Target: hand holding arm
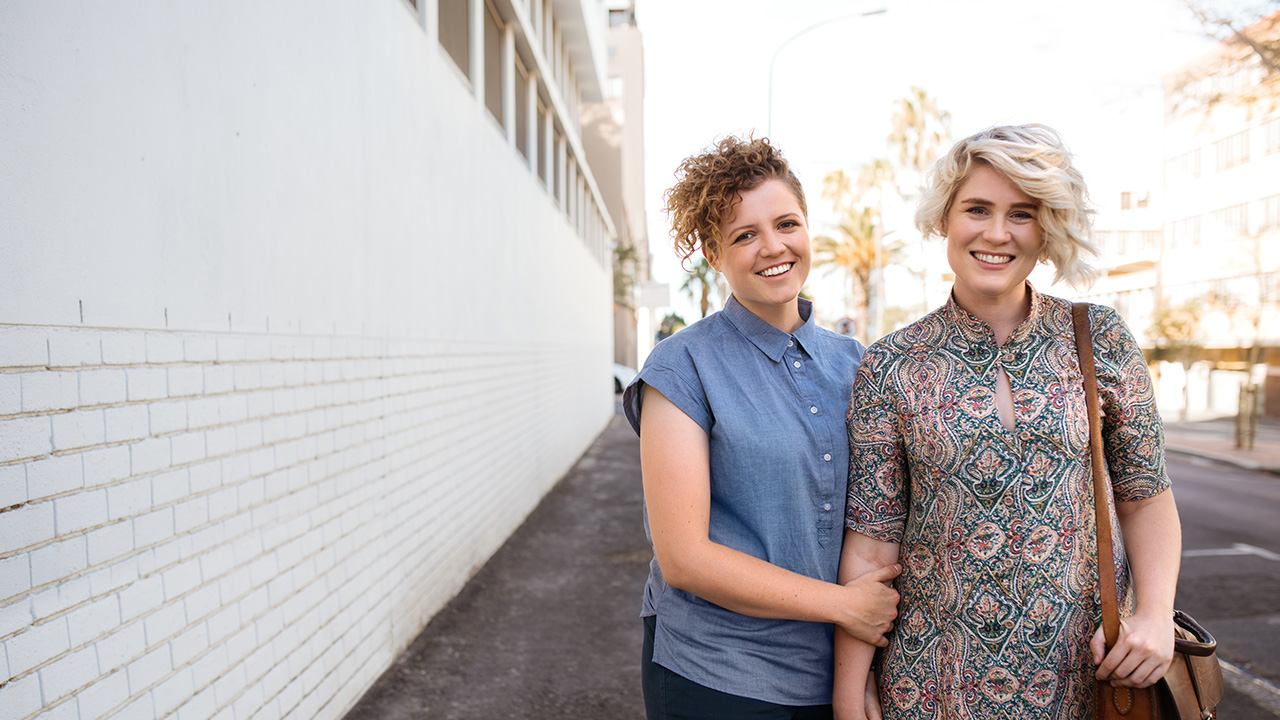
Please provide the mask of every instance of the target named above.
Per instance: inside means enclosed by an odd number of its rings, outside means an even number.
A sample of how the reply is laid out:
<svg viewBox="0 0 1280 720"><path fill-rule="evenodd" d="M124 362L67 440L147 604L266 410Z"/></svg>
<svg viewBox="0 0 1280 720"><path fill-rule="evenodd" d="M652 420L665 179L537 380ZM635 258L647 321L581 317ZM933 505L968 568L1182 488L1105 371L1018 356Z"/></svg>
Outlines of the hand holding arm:
<svg viewBox="0 0 1280 720"><path fill-rule="evenodd" d="M710 450L706 432L654 387L645 387L641 421L641 458L645 500L655 554L667 584L747 616L833 623L870 641L882 641L883 629L891 626L898 594L882 584L899 574L897 566L875 568L868 576L846 586L801 575L710 540Z"/></svg>

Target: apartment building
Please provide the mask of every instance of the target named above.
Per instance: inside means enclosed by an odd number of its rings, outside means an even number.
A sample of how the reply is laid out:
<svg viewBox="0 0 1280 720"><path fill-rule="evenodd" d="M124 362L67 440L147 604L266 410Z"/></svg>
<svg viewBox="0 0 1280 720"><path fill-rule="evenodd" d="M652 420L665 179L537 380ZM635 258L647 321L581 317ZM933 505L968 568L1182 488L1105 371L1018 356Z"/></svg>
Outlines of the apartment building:
<svg viewBox="0 0 1280 720"><path fill-rule="evenodd" d="M1151 330L1157 309L1189 309L1196 319L1195 366L1186 381L1192 383L1191 404L1207 411L1235 411L1239 385L1265 382L1268 414L1280 415L1280 374L1280 359L1274 355L1280 348L1280 75L1248 44L1236 40L1221 44L1201 58L1165 78L1164 168L1163 187L1122 194L1118 212L1109 213L1098 224L1104 276L1091 295L1120 309L1148 349L1162 342ZM1280 42L1280 12L1247 27L1244 33L1267 49ZM1271 369L1255 364L1266 362L1278 367Z"/></svg>
<svg viewBox="0 0 1280 720"><path fill-rule="evenodd" d="M604 97L607 15L600 0L374 0L337 3L232 1L216 3L0 3L0 359L0 716L7 718L339 718L500 545L612 417L612 248L618 232L584 148L580 108Z"/></svg>

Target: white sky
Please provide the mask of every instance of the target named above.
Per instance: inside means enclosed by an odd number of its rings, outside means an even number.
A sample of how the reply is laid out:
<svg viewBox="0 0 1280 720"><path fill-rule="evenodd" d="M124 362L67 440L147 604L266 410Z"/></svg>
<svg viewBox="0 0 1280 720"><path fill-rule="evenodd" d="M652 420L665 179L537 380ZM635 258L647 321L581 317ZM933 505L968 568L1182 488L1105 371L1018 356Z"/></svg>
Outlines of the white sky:
<svg viewBox="0 0 1280 720"><path fill-rule="evenodd" d="M1162 77L1212 47L1178 0L1074 0L1068 3L1027 0L788 0L636 0L636 12L645 47L646 206L655 280L672 283L675 310L691 321L698 316L691 302L675 289L685 278L674 258L660 199L680 161L728 133L769 135L783 151L807 189L812 235L818 235L830 214L820 196L822 177L832 169L853 167L886 154L892 102L918 84L951 113L954 139L994 124L1036 121L1058 128L1077 157L1097 205L1104 211L1117 203L1119 190L1159 190ZM809 277L820 311L844 300L825 296L816 270ZM771 132L766 132L769 114L769 64L775 52ZM811 31L780 48L792 35L827 18L840 18ZM881 8L887 12L865 18L855 14Z"/></svg>

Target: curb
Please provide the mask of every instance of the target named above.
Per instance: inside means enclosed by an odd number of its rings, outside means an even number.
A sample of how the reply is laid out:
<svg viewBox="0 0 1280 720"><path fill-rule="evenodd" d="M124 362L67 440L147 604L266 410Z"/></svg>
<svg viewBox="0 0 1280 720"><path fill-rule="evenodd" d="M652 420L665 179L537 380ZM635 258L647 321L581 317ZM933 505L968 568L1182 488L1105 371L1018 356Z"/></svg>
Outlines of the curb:
<svg viewBox="0 0 1280 720"><path fill-rule="evenodd" d="M1280 465L1272 465L1234 456L1229 454L1197 449L1192 449L1174 446L1166 444L1166 452L1176 453L1182 455L1199 458L1223 464L1231 465L1242 469L1280 476Z"/></svg>

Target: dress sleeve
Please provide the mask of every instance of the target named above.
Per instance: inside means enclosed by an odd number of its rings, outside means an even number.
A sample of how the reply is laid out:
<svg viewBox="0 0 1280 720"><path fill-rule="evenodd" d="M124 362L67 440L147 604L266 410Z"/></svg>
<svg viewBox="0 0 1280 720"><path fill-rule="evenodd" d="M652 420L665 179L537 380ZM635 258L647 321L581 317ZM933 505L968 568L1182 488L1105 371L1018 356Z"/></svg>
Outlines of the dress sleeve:
<svg viewBox="0 0 1280 720"><path fill-rule="evenodd" d="M1157 407L1154 390L1146 360L1134 337L1118 314L1111 308L1094 305L1090 309L1101 406L1105 415L1102 429L1107 462L1115 499L1122 502L1142 500L1156 495L1171 487L1166 468L1163 426Z"/></svg>
<svg viewBox="0 0 1280 720"><path fill-rule="evenodd" d="M900 542L904 530L908 506L908 494L906 458L900 430L898 410L891 391L891 379L887 366L891 356L873 347L864 358L855 379L850 405L846 417L850 454L845 517L847 527L871 538L887 542Z"/></svg>

